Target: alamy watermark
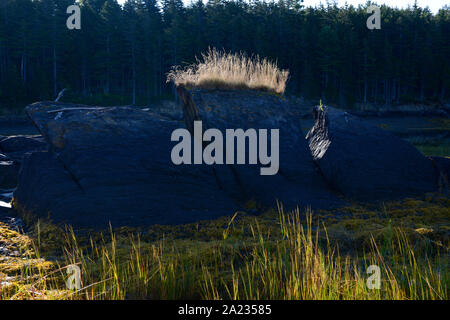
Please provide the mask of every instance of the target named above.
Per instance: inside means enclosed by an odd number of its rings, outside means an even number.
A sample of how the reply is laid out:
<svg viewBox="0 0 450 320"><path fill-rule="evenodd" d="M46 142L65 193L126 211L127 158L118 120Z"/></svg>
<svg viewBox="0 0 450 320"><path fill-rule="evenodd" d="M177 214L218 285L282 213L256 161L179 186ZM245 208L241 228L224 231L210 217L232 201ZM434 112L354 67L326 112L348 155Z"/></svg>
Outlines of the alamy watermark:
<svg viewBox="0 0 450 320"><path fill-rule="evenodd" d="M66 13L71 15L66 19L66 25L69 30L75 30L73 29L80 30L81 28L81 11L79 5L71 5L66 8ZM381 29L381 18L380 7L374 5L370 5L367 9L367 13L372 14L368 18L366 22L367 28L371 30L376 29Z"/></svg>
<svg viewBox="0 0 450 320"><path fill-rule="evenodd" d="M181 128L172 131L171 140L180 142L174 146L171 153L171 159L173 163L177 165L186 164L205 164L209 165L218 164L235 164L235 150L237 159L236 164L246 164L246 153L248 156L248 164L260 164L266 167L260 168L260 175L276 175L279 169L279 129L270 129L270 156L268 152L268 129L262 129L257 130L253 129L225 129L225 151L224 148L224 137L220 130L212 128L208 129L203 133L202 126L202 121L194 121L193 150L193 162L192 159L192 139L191 134L187 129ZM246 151L246 141L248 141L248 153ZM204 142L210 142L205 147Z"/></svg>
<svg viewBox="0 0 450 320"><path fill-rule="evenodd" d="M367 9L367 13L371 13L373 14L367 18L366 24L367 28L371 30L376 29L381 29L381 16L380 9L378 6L374 5L370 5Z"/></svg>
<svg viewBox="0 0 450 320"><path fill-rule="evenodd" d="M367 269L367 274L370 275L367 279L366 282L368 289L375 289L379 290L381 286L381 274L380 267L376 265L370 265Z"/></svg>
<svg viewBox="0 0 450 320"><path fill-rule="evenodd" d="M81 271L80 269L77 265L73 264L67 267L66 271L69 276L66 282L66 285L69 290L80 290L81 288Z"/></svg>
<svg viewBox="0 0 450 320"><path fill-rule="evenodd" d="M68 14L72 14L67 18L66 23L66 25L69 30L71 30L75 29L80 30L81 28L81 11L79 6L77 5L71 5L67 7L66 12Z"/></svg>

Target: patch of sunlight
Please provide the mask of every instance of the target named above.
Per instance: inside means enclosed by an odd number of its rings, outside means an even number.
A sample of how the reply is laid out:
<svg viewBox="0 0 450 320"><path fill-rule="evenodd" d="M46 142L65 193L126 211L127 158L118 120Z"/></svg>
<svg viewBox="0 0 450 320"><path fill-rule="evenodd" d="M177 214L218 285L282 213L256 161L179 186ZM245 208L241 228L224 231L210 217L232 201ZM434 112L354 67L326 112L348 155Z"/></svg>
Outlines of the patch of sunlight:
<svg viewBox="0 0 450 320"><path fill-rule="evenodd" d="M0 207L2 207L11 208L11 204L7 202L1 201L0 199Z"/></svg>

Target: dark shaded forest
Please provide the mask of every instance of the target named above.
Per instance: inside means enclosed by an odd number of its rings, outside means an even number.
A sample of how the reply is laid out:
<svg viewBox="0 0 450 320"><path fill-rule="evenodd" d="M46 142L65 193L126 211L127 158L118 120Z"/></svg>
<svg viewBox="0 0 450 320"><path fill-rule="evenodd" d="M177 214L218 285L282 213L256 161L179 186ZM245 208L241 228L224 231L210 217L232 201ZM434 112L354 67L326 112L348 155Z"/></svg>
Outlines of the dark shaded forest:
<svg viewBox="0 0 450 320"><path fill-rule="evenodd" d="M448 102L450 87L450 8L444 7L436 14L416 6L406 9L395 9L385 6L381 6L381 30L369 30L365 24L370 14L366 12L367 6L341 8L331 5L314 8L304 8L298 0L263 1L221 0L198 1L184 7L182 0L129 0L122 6L115 0L81 0L81 30L69 30L66 26L67 14L66 9L74 0L0 0L0 108L22 107L37 100L53 100L61 89L68 88L66 100L99 105L112 105L127 104L146 105L174 97L173 85L166 82L166 75L172 66L193 63L200 53L212 47L229 51L242 51L276 60L281 68L290 69L290 76L286 94L318 99L350 108L357 103L371 103L393 105L404 103L442 104Z"/></svg>

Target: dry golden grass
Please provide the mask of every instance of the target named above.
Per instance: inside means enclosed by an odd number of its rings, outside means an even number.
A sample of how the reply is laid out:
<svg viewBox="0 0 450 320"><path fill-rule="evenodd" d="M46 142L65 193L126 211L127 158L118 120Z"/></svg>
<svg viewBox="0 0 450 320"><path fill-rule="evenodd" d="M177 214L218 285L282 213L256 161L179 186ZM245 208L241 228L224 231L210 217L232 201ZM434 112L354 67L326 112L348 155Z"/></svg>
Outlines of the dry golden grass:
<svg viewBox="0 0 450 320"><path fill-rule="evenodd" d="M247 89L267 91L279 94L284 93L289 74L289 70L280 70L275 63L263 58L256 56L249 57L243 53L228 53L210 48L206 53L201 54L201 59L197 59L196 63L185 68L175 67L169 72L167 79L168 82L172 81L177 85L207 89Z"/></svg>

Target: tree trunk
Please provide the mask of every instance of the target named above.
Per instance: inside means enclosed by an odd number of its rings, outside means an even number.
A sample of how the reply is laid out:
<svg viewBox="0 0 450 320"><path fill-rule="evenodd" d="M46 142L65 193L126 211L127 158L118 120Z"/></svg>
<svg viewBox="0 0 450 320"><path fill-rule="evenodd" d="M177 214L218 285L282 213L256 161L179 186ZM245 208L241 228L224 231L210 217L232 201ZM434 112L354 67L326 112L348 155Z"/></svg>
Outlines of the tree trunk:
<svg viewBox="0 0 450 320"><path fill-rule="evenodd" d="M88 95L87 94L87 72L86 59L84 56L82 66L82 91L84 96Z"/></svg>
<svg viewBox="0 0 450 320"><path fill-rule="evenodd" d="M132 105L135 105L136 103L136 73L135 56L135 52L134 45L133 43L132 52Z"/></svg>
<svg viewBox="0 0 450 320"><path fill-rule="evenodd" d="M56 46L54 43L53 48L53 96L56 97L57 95L57 64L56 60L57 56L56 51Z"/></svg>
<svg viewBox="0 0 450 320"><path fill-rule="evenodd" d="M365 105L367 102L367 80L365 77L364 82L364 97L363 99Z"/></svg>
<svg viewBox="0 0 450 320"><path fill-rule="evenodd" d="M375 80L375 97L374 101L376 105L377 102L378 94L378 80Z"/></svg>
<svg viewBox="0 0 450 320"><path fill-rule="evenodd" d="M27 80L27 63L26 52L25 50L22 54L21 61L21 74L22 82L25 84Z"/></svg>
<svg viewBox="0 0 450 320"><path fill-rule="evenodd" d="M106 40L107 44L107 54L106 79L106 84L105 93L108 94L110 93L110 37L109 33Z"/></svg>
<svg viewBox="0 0 450 320"><path fill-rule="evenodd" d="M420 100L423 104L424 100L424 82L423 77L420 81Z"/></svg>

